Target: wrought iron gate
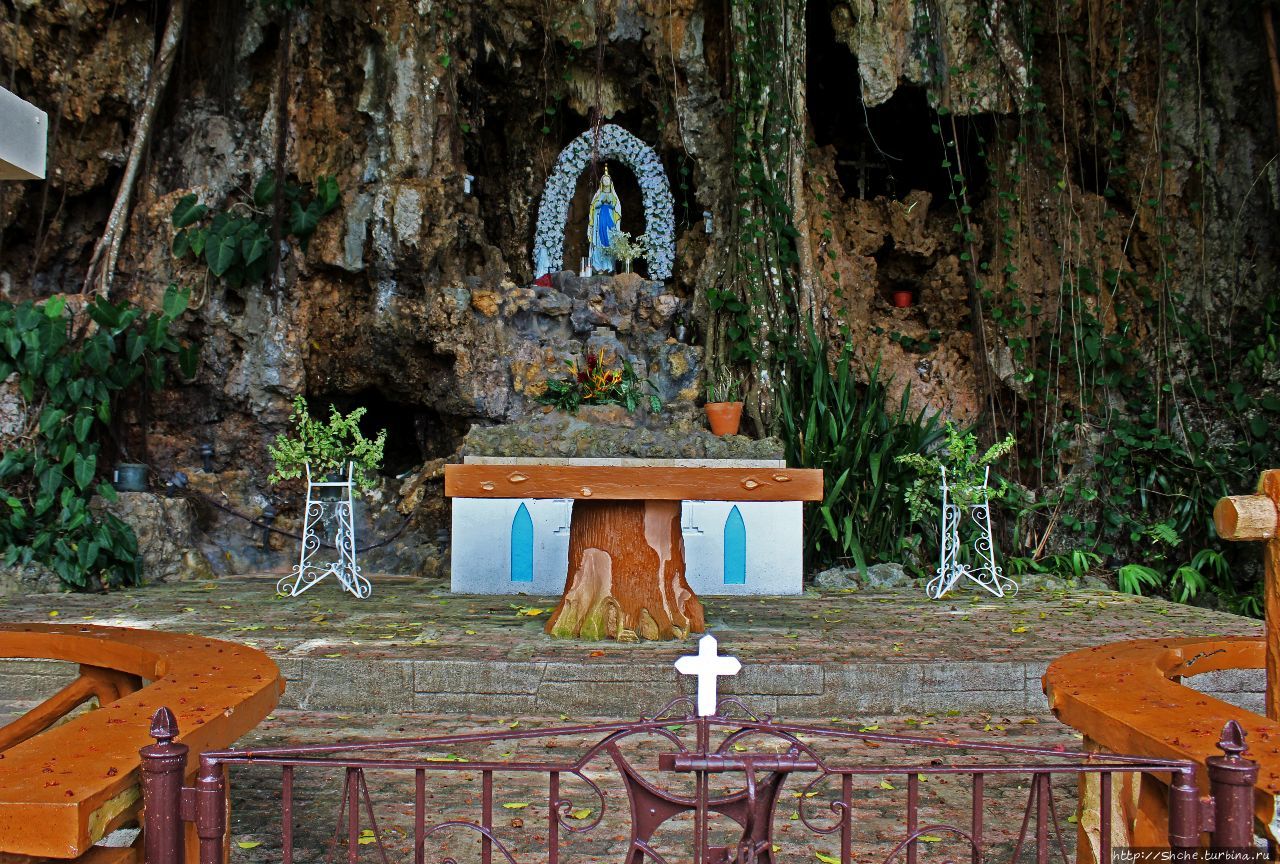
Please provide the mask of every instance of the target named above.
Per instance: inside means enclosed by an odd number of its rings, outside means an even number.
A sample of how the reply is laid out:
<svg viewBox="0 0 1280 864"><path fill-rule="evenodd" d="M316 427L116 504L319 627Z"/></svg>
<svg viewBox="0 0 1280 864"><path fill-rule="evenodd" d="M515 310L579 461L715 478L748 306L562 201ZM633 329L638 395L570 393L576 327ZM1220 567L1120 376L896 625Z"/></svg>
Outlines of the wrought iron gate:
<svg viewBox="0 0 1280 864"><path fill-rule="evenodd" d="M1146 772L1169 779L1169 846L1200 847L1203 833L1214 848L1252 845L1255 765L1242 757L1243 738L1234 722L1223 733L1224 756L1208 760L1212 796L1200 796L1195 763L883 733L867 728L831 728L785 723L758 717L734 698L720 700L715 716L697 717L689 699L676 700L650 720L267 749L203 753L194 787L183 788L186 754L169 710L157 711L151 729L157 743L142 750L146 864L177 864L184 858L184 822L195 823L201 864L224 864L227 849L229 772L239 775L251 765L279 769L281 819L278 860L286 864L317 855L295 849L297 826L314 826L314 813L299 814L302 779L317 773L341 776L337 818L323 858L357 864L365 845L384 864L398 856L378 818L368 778L388 771L412 791L412 827L400 833L405 859L425 864L428 848L446 834L470 835L481 863L580 860L573 847L580 838L617 834L613 848L591 855L632 864L690 859L697 864L773 864L795 831L835 845L821 860L850 864L867 817L858 813L886 789L906 798L895 842L884 843L882 861L916 864L924 849L978 862L996 859L1015 861L1033 849L1038 864L1069 855L1054 797L1055 783L1097 774L1102 792L1097 817L1102 832L1099 860L1110 861L1112 779ZM931 782L963 795L968 818L929 821L921 788ZM518 819L495 799L511 786L540 795L537 806L522 802ZM992 845L993 808L1020 826L1015 841ZM867 764L844 751L887 748L905 757L890 764ZM566 739L584 741L565 757L535 758ZM993 785L1002 782L1026 802L988 801ZM778 826L782 801L796 802L783 839ZM544 748L526 759L509 751ZM628 749L645 741L647 756ZM508 750L495 759L487 751L496 748ZM613 812L613 796L626 804Z"/></svg>

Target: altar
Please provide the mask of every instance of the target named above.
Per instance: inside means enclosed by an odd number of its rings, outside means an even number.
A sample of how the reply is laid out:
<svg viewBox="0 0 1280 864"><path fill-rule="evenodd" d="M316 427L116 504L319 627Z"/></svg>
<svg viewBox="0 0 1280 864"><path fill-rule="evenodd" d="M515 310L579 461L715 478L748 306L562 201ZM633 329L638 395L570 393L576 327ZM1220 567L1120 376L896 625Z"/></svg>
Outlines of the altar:
<svg viewBox="0 0 1280 864"><path fill-rule="evenodd" d="M468 594L559 594L565 589L573 498L452 498L451 591ZM802 593L803 504L800 500L774 501L683 500L681 504L680 529L684 545L685 574L691 588L700 596L795 595ZM660 470L666 468L784 469L784 460L746 459L543 458L531 457L466 456L465 465L558 465L582 467L646 467Z"/></svg>
<svg viewBox="0 0 1280 864"><path fill-rule="evenodd" d="M567 558L567 575L563 595L547 622L546 631L554 637L627 641L679 639L706 630L702 605L687 578L681 507L685 501L733 502L726 524L726 545L722 555L725 575L730 575L730 562L740 557L745 566L745 528L740 512L740 504L812 501L823 498L822 471L781 467L732 468L639 464L626 465L464 464L445 466L445 494L451 498L561 500L572 499ZM521 524L524 511L518 507L511 536L512 573L532 542L532 534ZM757 542L768 547L770 539Z"/></svg>

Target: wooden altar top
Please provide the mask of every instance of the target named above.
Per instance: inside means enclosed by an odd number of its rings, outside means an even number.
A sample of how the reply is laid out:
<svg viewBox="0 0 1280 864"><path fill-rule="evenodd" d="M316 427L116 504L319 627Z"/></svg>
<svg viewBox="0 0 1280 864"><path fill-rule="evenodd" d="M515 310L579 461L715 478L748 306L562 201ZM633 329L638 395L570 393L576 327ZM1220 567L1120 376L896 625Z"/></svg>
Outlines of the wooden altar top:
<svg viewBox="0 0 1280 864"><path fill-rule="evenodd" d="M476 498L539 498L613 500L804 501L823 499L823 472L819 469L797 469L778 467L728 468L649 466L612 466L524 464L520 465L463 464L445 466L445 494L449 497Z"/></svg>

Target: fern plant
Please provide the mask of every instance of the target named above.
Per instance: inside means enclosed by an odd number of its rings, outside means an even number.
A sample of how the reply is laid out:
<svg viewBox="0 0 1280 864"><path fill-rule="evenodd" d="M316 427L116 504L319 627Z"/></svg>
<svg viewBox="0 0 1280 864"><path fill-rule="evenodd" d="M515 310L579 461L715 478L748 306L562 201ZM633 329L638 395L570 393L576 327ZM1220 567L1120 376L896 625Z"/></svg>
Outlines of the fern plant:
<svg viewBox="0 0 1280 864"><path fill-rule="evenodd" d="M943 446L936 451L912 453L898 456L896 461L916 472L916 478L905 493L912 520L917 521L937 517L940 513L941 486L944 468L949 501L962 508L982 503L987 500L997 501L1007 497L1009 490L1007 482L999 479L994 487L990 487L987 479L988 469L1011 451L1016 444L1012 433L979 455L976 437L971 430L962 432L949 420L945 426Z"/></svg>
<svg viewBox="0 0 1280 864"><path fill-rule="evenodd" d="M366 412L366 408L358 408L345 416L331 404L329 420L312 418L303 396L296 396L289 419L295 426L292 434L282 433L268 449L276 470L267 479L274 484L283 480L300 478L308 466L312 475L344 474L350 463L354 483L361 488L369 488L375 485L371 476L381 466L387 431L381 429L375 439L366 438L360 430L359 422Z"/></svg>

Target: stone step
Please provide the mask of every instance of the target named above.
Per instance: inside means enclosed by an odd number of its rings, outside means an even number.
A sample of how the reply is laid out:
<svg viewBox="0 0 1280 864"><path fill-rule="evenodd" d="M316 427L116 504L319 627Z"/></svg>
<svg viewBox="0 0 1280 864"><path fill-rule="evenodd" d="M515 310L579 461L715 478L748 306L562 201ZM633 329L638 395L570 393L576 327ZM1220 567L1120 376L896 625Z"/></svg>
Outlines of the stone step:
<svg viewBox="0 0 1280 864"><path fill-rule="evenodd" d="M393 713L406 711L439 714L582 716L628 718L652 715L673 698L695 694L691 680L677 674L668 664L642 663L571 664L566 662L307 658L276 657L288 681L281 708L323 712ZM721 694L736 696L756 712L787 718L861 717L867 714L973 712L1043 713L1048 709L1040 684L1045 662L951 662L941 659L936 662L868 662L827 667L787 663L746 667L734 680L722 681ZM23 701L52 692L75 677L70 664L35 660L0 660L0 701ZM1237 670L1185 679L1196 689L1258 713L1262 711L1265 677L1262 670Z"/></svg>

